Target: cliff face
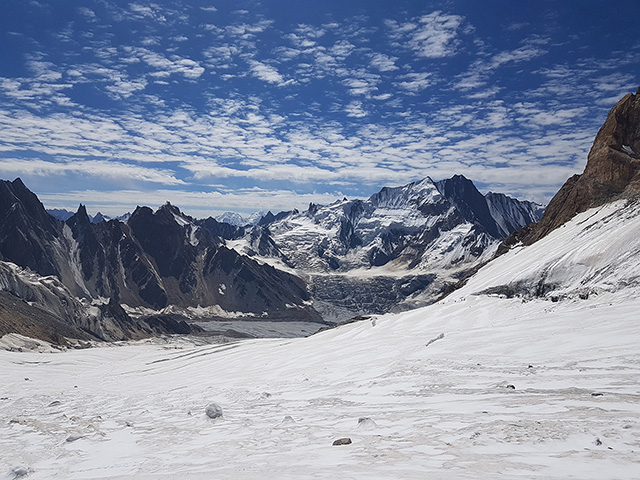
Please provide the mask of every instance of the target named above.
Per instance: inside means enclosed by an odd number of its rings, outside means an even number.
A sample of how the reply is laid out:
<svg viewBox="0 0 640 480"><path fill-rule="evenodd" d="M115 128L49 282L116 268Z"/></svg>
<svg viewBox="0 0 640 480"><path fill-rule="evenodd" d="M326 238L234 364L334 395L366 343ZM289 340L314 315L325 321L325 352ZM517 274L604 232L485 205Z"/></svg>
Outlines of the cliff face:
<svg viewBox="0 0 640 480"><path fill-rule="evenodd" d="M635 94L627 94L612 108L597 135L588 156L587 164L583 173L570 177L549 203L541 220L526 231L517 232L514 238L507 239L509 244L521 241L525 244L533 243L565 223L577 214L620 198L632 198L640 195L640 86Z"/></svg>

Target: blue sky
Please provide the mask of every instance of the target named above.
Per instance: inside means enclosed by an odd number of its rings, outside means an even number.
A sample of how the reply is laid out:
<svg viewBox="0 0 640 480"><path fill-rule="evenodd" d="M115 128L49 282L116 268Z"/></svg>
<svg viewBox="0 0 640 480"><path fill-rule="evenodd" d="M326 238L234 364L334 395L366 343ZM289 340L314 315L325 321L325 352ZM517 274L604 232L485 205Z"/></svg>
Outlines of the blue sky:
<svg viewBox="0 0 640 480"><path fill-rule="evenodd" d="M168 200L196 218L227 211L285 210L347 197L367 197L381 187L399 185L429 176L436 180L463 173L484 191L495 191L545 203L571 174L582 172L591 142L612 104L640 85L640 3L636 0L529 1L277 0L225 1L5 0L0 18L0 178L11 180L19 175L49 208L74 208L84 202L91 213L121 214L140 205L158 206Z"/></svg>

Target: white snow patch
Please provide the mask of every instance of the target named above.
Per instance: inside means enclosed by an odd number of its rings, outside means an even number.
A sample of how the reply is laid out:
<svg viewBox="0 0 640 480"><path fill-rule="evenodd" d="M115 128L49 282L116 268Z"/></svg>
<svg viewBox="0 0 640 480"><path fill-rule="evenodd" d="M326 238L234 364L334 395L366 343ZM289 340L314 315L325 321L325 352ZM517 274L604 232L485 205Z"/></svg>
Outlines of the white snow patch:
<svg viewBox="0 0 640 480"><path fill-rule="evenodd" d="M178 225L183 226L191 225L191 222L186 219L183 217L177 214L172 212L175 220Z"/></svg>
<svg viewBox="0 0 640 480"><path fill-rule="evenodd" d="M65 223L63 226L63 233L64 237L68 243L70 251L70 267L74 280L79 287L90 297L90 293L84 281L82 273L82 267L80 262L79 245L73 236L73 234L69 226Z"/></svg>
<svg viewBox="0 0 640 480"><path fill-rule="evenodd" d="M197 230L198 232L199 227L195 225L191 225L191 227L189 233L189 241L191 245L195 247L199 244L199 240L196 236Z"/></svg>

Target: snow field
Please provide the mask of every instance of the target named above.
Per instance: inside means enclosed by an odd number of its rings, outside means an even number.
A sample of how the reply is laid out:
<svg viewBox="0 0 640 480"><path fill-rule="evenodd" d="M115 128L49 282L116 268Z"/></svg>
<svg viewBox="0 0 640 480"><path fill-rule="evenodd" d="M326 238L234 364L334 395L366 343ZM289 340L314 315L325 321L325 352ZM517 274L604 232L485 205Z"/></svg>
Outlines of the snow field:
<svg viewBox="0 0 640 480"><path fill-rule="evenodd" d="M402 314L378 317L298 339L260 339L220 345L194 345L182 339L164 343L158 340L57 353L0 352L0 479L12 479L25 472L32 479L142 478L147 479L194 478L242 479L285 478L493 479L497 477L531 479L637 479L640 475L640 304L637 249L638 209L617 207L587 212L531 247L516 249L485 266L467 285L437 304ZM534 286L542 273L553 276L554 291L566 295L562 301L477 294L487 288L519 282ZM209 419L204 410L213 401L222 407L223 418ZM332 446L334 439L350 437L351 445ZM593 292L584 300L572 294L585 288Z"/></svg>
<svg viewBox="0 0 640 480"><path fill-rule="evenodd" d="M247 341L240 344L172 348L148 343L46 354L0 352L5 379L1 404L0 464L4 473L19 465L31 469L30 478L113 478L144 474L151 478L197 477L224 478L323 478L340 475L347 478L424 478L425 472L438 478L492 478L500 474L520 478L637 478L640 437L640 359L637 354L640 326L628 325L640 306L638 301L615 305L590 303L590 315L574 304L549 307L550 303L473 297L468 300L439 305L400 316L360 322L304 339ZM224 419L208 420L203 409L212 401L222 406ZM364 429L357 427L360 417L371 417L376 426ZM334 447L332 441L343 436L353 439L353 445ZM282 421L290 415L296 423Z"/></svg>

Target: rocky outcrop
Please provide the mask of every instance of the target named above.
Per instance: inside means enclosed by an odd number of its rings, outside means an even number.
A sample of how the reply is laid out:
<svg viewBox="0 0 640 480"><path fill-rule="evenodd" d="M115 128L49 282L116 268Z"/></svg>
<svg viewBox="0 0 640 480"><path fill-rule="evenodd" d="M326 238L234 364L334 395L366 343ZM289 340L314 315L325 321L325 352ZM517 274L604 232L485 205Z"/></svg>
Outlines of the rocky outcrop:
<svg viewBox="0 0 640 480"><path fill-rule="evenodd" d="M188 325L183 322L169 321L159 321L153 318L133 319L127 314L118 302L112 299L107 303L90 304L77 298L54 276L42 277L27 269L23 269L12 263L0 261L0 336L10 333L15 333L29 337L41 339L57 345L64 345L68 343L68 339L112 341L144 338L159 334L190 333L200 329Z"/></svg>
<svg viewBox="0 0 640 480"><path fill-rule="evenodd" d="M525 231L519 232L507 241L507 245L518 243L531 244L565 223L576 215L590 208L599 206L619 198L637 197L640 193L640 86L635 94L627 94L612 108L597 135L588 156L587 164L583 173L569 178L550 202L540 222Z"/></svg>
<svg viewBox="0 0 640 480"><path fill-rule="evenodd" d="M57 221L46 212L43 205L33 193L29 191L20 178L10 182L6 181L0 182L0 260L10 261L38 272L42 275L59 275L60 272L56 260L60 252L58 240L62 235L61 223Z"/></svg>

